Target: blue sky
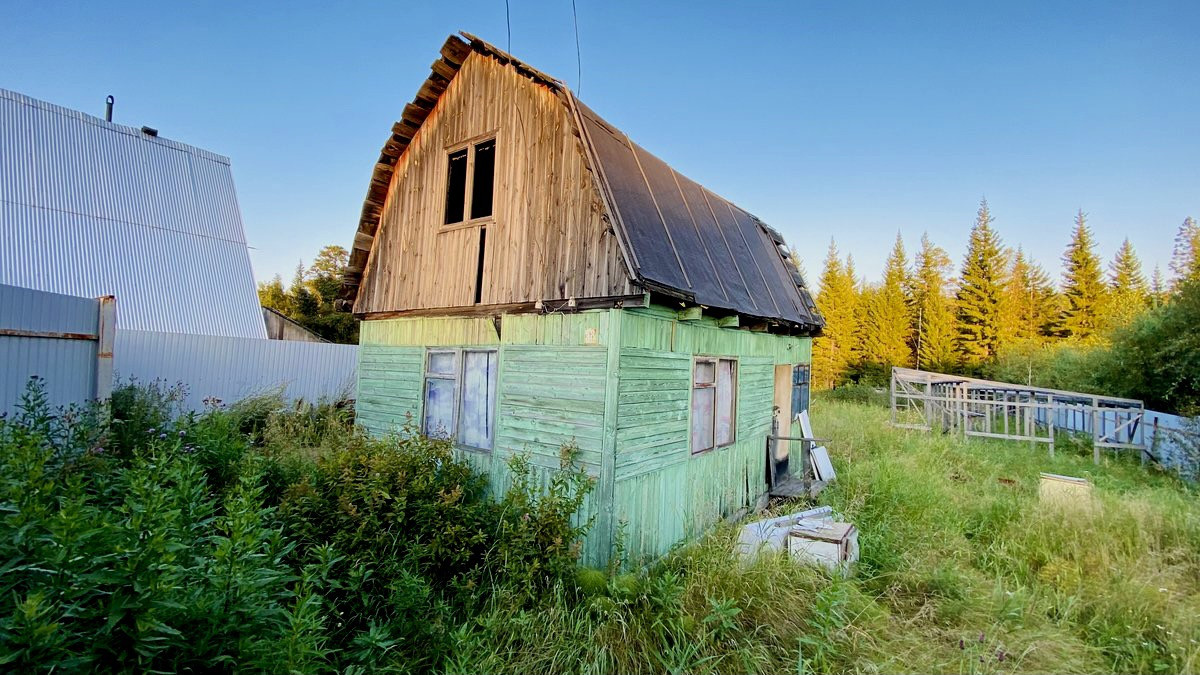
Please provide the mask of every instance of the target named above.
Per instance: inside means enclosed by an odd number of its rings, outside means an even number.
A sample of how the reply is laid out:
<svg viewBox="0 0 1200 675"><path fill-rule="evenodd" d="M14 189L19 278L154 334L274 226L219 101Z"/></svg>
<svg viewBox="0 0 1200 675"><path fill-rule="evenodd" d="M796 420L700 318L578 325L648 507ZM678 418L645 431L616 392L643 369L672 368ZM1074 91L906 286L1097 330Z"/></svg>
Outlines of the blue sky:
<svg viewBox="0 0 1200 675"><path fill-rule="evenodd" d="M1077 208L1088 213L1105 261L1128 235L1149 272L1157 262L1166 271L1174 233L1186 215L1200 216L1200 67L1196 66L1200 3L999 2L895 3L811 2L761 3L635 3L577 0L583 77L578 83L570 0L542 3L511 0L511 49L516 56L570 83L591 107L674 167L776 226L802 255L811 277L818 275L830 238L855 257L860 273L875 280L898 230L912 252L924 230L959 263L979 199L986 194L1006 244L1021 244L1055 275ZM350 3L12 3L0 25L0 86L101 116L106 94L116 95L115 122L157 127L162 135L231 156L256 277L290 276L299 259L309 260L325 243L350 244L373 164L392 123L419 87L447 34L466 29L504 48L507 43L504 0L482 2Z"/></svg>

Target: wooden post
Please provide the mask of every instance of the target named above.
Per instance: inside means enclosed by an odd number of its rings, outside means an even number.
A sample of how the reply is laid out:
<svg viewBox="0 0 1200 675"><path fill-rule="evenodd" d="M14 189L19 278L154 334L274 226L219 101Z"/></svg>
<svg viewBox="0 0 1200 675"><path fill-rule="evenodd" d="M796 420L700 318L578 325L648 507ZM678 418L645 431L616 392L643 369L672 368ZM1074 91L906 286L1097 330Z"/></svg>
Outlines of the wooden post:
<svg viewBox="0 0 1200 675"><path fill-rule="evenodd" d="M932 402L931 398L932 394L932 387L931 382L927 380L924 384L923 416L925 420L925 424L928 430L933 430L932 407Z"/></svg>
<svg viewBox="0 0 1200 675"><path fill-rule="evenodd" d="M1024 407L1024 420L1025 436L1029 439L1030 449L1036 448L1035 433L1035 416L1032 397L1025 401L1029 404Z"/></svg>
<svg viewBox="0 0 1200 675"><path fill-rule="evenodd" d="M1051 395L1047 395L1047 406L1046 411L1047 423L1049 435L1049 457L1052 458L1055 456L1055 429L1056 417L1053 405L1053 399Z"/></svg>
<svg viewBox="0 0 1200 675"><path fill-rule="evenodd" d="M890 425L894 426L896 423L896 386L897 374L895 368L893 368L890 381L890 414L889 412Z"/></svg>
<svg viewBox="0 0 1200 675"><path fill-rule="evenodd" d="M114 295L98 297L99 304L97 328L97 342L94 395L97 400L104 401L110 398L112 393L114 368L113 357L116 327L116 303Z"/></svg>

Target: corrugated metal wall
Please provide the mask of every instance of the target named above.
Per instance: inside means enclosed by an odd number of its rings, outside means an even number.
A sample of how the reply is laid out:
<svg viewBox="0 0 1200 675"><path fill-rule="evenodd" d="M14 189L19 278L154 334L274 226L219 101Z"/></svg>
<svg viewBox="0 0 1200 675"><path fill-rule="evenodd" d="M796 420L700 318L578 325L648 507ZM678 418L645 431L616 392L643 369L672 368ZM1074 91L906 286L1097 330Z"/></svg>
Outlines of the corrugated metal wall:
<svg viewBox="0 0 1200 675"><path fill-rule="evenodd" d="M1174 471L1184 478L1194 480L1200 478L1200 420L1149 410L1145 410L1140 432L1135 438L1144 441L1147 453L1162 467ZM1057 408L1054 414L1055 428L1062 430L1092 434L1092 419L1090 413L1070 407ZM1119 426L1126 417L1118 419L1116 411L1102 411L1098 416L1101 432L1105 433ZM1044 425L1047 416L1045 410L1039 408L1036 412L1037 421ZM1128 434L1121 434L1120 440L1128 441Z"/></svg>
<svg viewBox="0 0 1200 675"><path fill-rule="evenodd" d="M1148 410L1145 414L1145 436L1149 452L1161 466L1177 472L1186 479L1195 481L1200 478L1200 419L1172 415Z"/></svg>
<svg viewBox="0 0 1200 675"><path fill-rule="evenodd" d="M228 158L2 89L0 89L0 283L77 296L116 295L121 309L121 324L124 328L251 338L266 338Z"/></svg>
<svg viewBox="0 0 1200 675"><path fill-rule="evenodd" d="M12 331L46 333L97 334L99 302L94 299L73 297L4 285L0 285L0 413L15 414L30 377L42 377L50 404L57 407L84 402L94 396L96 386L97 342L90 340L19 336L4 333Z"/></svg>
<svg viewBox="0 0 1200 675"><path fill-rule="evenodd" d="M289 399L302 398L312 401L354 396L358 347L353 345L238 338L129 330L119 330L116 337L115 358L115 376L120 383L134 377L143 382L162 380L171 385L182 382L188 390L187 406L193 410L203 410L205 398L214 397L228 403L281 388Z"/></svg>

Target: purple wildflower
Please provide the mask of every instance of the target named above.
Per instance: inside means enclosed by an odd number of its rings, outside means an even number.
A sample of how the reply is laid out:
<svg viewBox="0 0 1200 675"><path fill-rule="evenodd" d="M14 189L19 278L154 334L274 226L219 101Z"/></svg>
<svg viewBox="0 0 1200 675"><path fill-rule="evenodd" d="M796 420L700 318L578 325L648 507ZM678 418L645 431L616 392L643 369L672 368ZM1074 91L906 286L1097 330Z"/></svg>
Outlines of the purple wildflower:
<svg viewBox="0 0 1200 675"><path fill-rule="evenodd" d="M167 438L167 434L165 433L160 433L159 436L159 440L164 440Z"/></svg>

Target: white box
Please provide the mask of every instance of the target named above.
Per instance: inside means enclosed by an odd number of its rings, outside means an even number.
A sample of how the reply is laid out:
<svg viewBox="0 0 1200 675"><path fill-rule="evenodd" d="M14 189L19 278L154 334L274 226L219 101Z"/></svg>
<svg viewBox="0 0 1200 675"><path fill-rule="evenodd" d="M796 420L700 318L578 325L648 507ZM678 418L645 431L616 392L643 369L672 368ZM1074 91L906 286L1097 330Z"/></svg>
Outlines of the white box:
<svg viewBox="0 0 1200 675"><path fill-rule="evenodd" d="M856 528L851 523L827 522L810 525L803 524L792 528L787 539L787 549L793 558L808 563L823 566L831 570L849 571L850 564L858 560L859 552Z"/></svg>

